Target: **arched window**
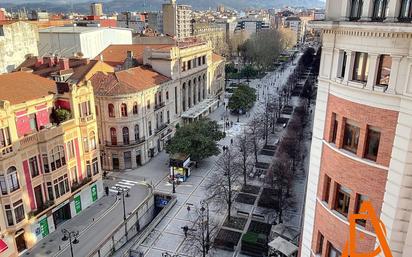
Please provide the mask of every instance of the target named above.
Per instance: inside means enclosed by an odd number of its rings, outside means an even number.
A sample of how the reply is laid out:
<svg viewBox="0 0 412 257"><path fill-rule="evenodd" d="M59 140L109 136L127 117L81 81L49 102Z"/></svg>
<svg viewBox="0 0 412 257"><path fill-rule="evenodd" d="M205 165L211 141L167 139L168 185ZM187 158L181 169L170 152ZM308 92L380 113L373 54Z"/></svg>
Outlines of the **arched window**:
<svg viewBox="0 0 412 257"><path fill-rule="evenodd" d="M114 106L113 104L108 104L108 109L109 117L115 117L115 113Z"/></svg>
<svg viewBox="0 0 412 257"><path fill-rule="evenodd" d="M96 143L96 139L95 132L92 131L89 136L90 146L91 150L95 150L97 147Z"/></svg>
<svg viewBox="0 0 412 257"><path fill-rule="evenodd" d="M122 105L121 103L121 113L122 117L127 117L128 116L127 113L127 106L124 102Z"/></svg>
<svg viewBox="0 0 412 257"><path fill-rule="evenodd" d="M0 185L2 193L5 194L13 192L19 189L20 188L18 178L17 171L16 167L12 166L8 168L6 174L6 180L3 175L0 178Z"/></svg>
<svg viewBox="0 0 412 257"><path fill-rule="evenodd" d="M363 2L362 0L351 0L350 18L350 20L359 20L362 14Z"/></svg>
<svg viewBox="0 0 412 257"><path fill-rule="evenodd" d="M50 166L52 171L56 170L65 165L66 165L66 160L65 156L64 147L62 146L55 146L51 151L49 155L50 157Z"/></svg>
<svg viewBox="0 0 412 257"><path fill-rule="evenodd" d="M129 135L129 131L128 127L123 127L122 131L123 133L123 142L126 146L127 145L130 143Z"/></svg>
<svg viewBox="0 0 412 257"><path fill-rule="evenodd" d="M373 15L373 20L383 20L386 18L387 6L387 0L375 0L374 4Z"/></svg>
<svg viewBox="0 0 412 257"><path fill-rule="evenodd" d="M136 115L138 114L138 106L137 102L134 102L133 109L133 114Z"/></svg>
<svg viewBox="0 0 412 257"><path fill-rule="evenodd" d="M402 0L402 3L399 18L401 20L406 20L408 21L412 19L412 0Z"/></svg>
<svg viewBox="0 0 412 257"><path fill-rule="evenodd" d="M139 125L136 124L134 129L135 135L135 140L137 143L140 139L140 136Z"/></svg>
<svg viewBox="0 0 412 257"><path fill-rule="evenodd" d="M112 145L117 145L117 134L116 129L112 127L113 128L110 128L111 144Z"/></svg>

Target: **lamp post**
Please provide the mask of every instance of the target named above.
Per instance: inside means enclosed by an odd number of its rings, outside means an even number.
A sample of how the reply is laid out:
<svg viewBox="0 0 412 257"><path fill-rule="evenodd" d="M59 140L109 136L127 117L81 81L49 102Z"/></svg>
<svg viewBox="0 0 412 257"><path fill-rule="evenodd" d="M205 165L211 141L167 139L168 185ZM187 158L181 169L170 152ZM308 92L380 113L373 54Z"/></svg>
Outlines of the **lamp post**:
<svg viewBox="0 0 412 257"><path fill-rule="evenodd" d="M176 188L175 173L175 169L176 168L172 167L172 192L175 193L176 193Z"/></svg>
<svg viewBox="0 0 412 257"><path fill-rule="evenodd" d="M123 212L123 217L125 229L125 233L126 241L127 241L128 234L127 229L127 225L126 221L127 217L126 216L125 201L125 197L129 197L130 196L129 193L130 189L117 186L116 187L117 191L118 191L117 195L120 196L120 195L122 196Z"/></svg>
<svg viewBox="0 0 412 257"><path fill-rule="evenodd" d="M66 241L69 240L71 255L71 257L74 257L73 250L73 245L71 244L78 244L79 242L78 237L79 235L79 231L70 231L66 229L62 229L63 236L62 241Z"/></svg>
<svg viewBox="0 0 412 257"><path fill-rule="evenodd" d="M206 211L206 244L205 246L206 254L208 254L210 246L210 236L209 219L209 206L207 201L201 201L201 205L202 205L201 209L200 209L202 213L202 218L203 216L204 211ZM204 207L206 204L206 208Z"/></svg>

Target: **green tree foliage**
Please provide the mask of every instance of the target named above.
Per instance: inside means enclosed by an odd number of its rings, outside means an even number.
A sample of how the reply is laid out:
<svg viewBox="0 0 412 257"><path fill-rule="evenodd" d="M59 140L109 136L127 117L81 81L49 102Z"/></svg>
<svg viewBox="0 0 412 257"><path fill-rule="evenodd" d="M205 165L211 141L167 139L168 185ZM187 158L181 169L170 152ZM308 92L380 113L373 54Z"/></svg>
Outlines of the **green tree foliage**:
<svg viewBox="0 0 412 257"><path fill-rule="evenodd" d="M234 63L232 62L227 64L226 64L225 68L225 72L226 74L233 73L237 73L238 71L238 69L236 68Z"/></svg>
<svg viewBox="0 0 412 257"><path fill-rule="evenodd" d="M190 155L192 160L196 161L200 161L211 156L220 154L220 150L217 144L217 142L225 136L219 129L217 122L206 119L202 119L189 124L188 124L178 128L175 135L170 142L166 147L167 153L172 154L181 153Z"/></svg>
<svg viewBox="0 0 412 257"><path fill-rule="evenodd" d="M229 100L229 104L228 105L229 109L233 112L239 113L240 110L244 111L243 112L247 111L252 108L254 103L256 100L256 90L248 86L248 85L243 84L238 86Z"/></svg>
<svg viewBox="0 0 412 257"><path fill-rule="evenodd" d="M246 65L241 71L241 75L242 77L247 79L248 81L251 78L256 77L258 75L258 71L251 65Z"/></svg>

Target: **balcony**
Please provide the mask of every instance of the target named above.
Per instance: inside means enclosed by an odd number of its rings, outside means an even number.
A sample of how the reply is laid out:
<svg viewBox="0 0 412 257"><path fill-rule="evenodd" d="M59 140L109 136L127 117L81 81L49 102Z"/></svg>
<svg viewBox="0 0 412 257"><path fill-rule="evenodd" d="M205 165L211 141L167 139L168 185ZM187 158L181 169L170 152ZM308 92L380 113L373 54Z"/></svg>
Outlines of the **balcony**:
<svg viewBox="0 0 412 257"><path fill-rule="evenodd" d="M90 115L83 117L80 118L80 123L83 124L87 124L92 121L94 120L94 116L95 115L91 114Z"/></svg>
<svg viewBox="0 0 412 257"><path fill-rule="evenodd" d="M58 125L60 126L53 126L49 128L44 129L38 132L38 141L41 142L47 142L57 137L65 135L64 134L64 129L62 125Z"/></svg>
<svg viewBox="0 0 412 257"><path fill-rule="evenodd" d="M41 205L35 210L28 213L28 218L30 219L37 216L53 206L55 202L52 200L50 200Z"/></svg>
<svg viewBox="0 0 412 257"><path fill-rule="evenodd" d="M161 124L155 131L155 133L156 135L163 131L164 130L168 127L168 124Z"/></svg>
<svg viewBox="0 0 412 257"><path fill-rule="evenodd" d="M71 191L72 193L76 191L86 185L93 180L92 179L91 177L87 177L82 180L83 181L77 182L73 182L71 187Z"/></svg>
<svg viewBox="0 0 412 257"><path fill-rule="evenodd" d="M24 149L33 145L36 145L38 142L38 137L36 133L34 134L33 134L26 136L20 140L20 145L21 149Z"/></svg>
<svg viewBox="0 0 412 257"><path fill-rule="evenodd" d="M0 149L0 160L6 159L7 158L14 154L15 151L13 143L12 145L7 146Z"/></svg>
<svg viewBox="0 0 412 257"><path fill-rule="evenodd" d="M165 107L165 102L161 102L163 103L156 104L154 108L156 112L158 110L159 110L164 107Z"/></svg>
<svg viewBox="0 0 412 257"><path fill-rule="evenodd" d="M133 140L128 143L120 142L115 143L117 144L112 144L112 142L110 141L105 141L105 146L108 147L127 147L136 146L141 144L145 142L146 141L145 137L143 137L138 140Z"/></svg>

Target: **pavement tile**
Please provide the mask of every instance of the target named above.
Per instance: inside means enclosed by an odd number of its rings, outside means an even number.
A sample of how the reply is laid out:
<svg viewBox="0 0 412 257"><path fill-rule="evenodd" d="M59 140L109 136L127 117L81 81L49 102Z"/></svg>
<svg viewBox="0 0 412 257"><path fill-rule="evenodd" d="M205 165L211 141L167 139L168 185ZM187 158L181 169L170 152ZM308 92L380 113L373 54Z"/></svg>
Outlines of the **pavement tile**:
<svg viewBox="0 0 412 257"><path fill-rule="evenodd" d="M171 252L176 252L178 248L183 241L184 240L184 236L180 235L178 235L166 232L163 232L161 236L157 239L153 246L155 248Z"/></svg>

